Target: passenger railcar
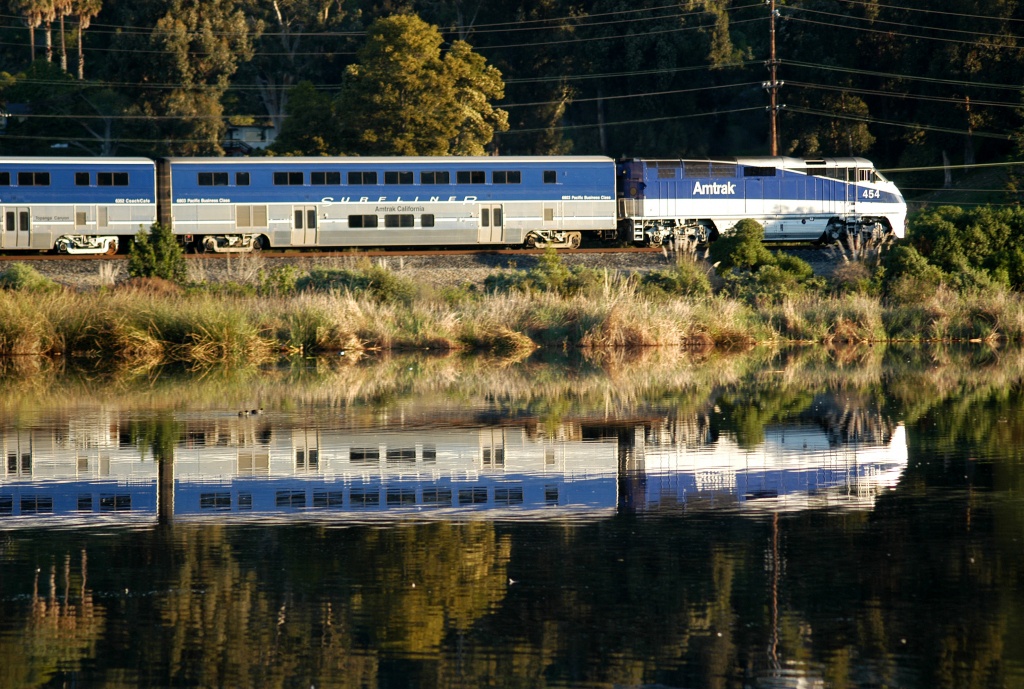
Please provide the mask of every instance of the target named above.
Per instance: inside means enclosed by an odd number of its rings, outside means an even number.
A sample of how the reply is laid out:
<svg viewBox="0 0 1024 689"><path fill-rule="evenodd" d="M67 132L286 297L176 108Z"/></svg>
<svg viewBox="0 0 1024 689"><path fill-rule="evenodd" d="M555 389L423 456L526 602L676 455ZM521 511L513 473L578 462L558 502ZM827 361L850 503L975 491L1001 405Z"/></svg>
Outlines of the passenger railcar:
<svg viewBox="0 0 1024 689"><path fill-rule="evenodd" d="M56 250L64 253L81 254L114 253L126 237L134 236L141 228L149 228L157 218L155 162L142 158L39 158L0 158L0 249Z"/></svg>
<svg viewBox="0 0 1024 689"><path fill-rule="evenodd" d="M891 234L903 238L906 213L905 201L896 186L875 170L871 162L860 157L817 159L781 157L744 157L713 160L664 160L642 159L621 161L618 166L619 216L624 233L635 241L656 245L671 237L687 236L704 243L729 230L743 219L752 219L763 225L767 241L833 241L845 236Z"/></svg>
<svg viewBox="0 0 1024 689"><path fill-rule="evenodd" d="M602 232L614 237L616 225L615 162L605 157L356 157L352 158L169 158L160 162L161 221L171 224L175 233L203 251L243 251L266 247L521 245L579 247L583 232Z"/></svg>

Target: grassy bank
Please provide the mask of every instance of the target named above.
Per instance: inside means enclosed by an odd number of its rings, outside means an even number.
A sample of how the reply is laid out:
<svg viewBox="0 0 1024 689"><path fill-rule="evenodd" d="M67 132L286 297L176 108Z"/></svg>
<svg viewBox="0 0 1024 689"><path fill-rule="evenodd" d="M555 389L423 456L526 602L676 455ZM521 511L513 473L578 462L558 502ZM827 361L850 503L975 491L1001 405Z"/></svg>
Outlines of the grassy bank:
<svg viewBox="0 0 1024 689"><path fill-rule="evenodd" d="M283 354L372 350L481 351L515 358L539 347L570 349L709 346L730 347L772 343L805 342L826 344L907 341L1024 340L1024 303L1018 295L1002 292L966 296L939 289L914 304L886 305L880 298L863 295L827 296L806 293L761 306L723 295L653 296L637 288L635 281L618 277L597 290L567 295L521 291L467 294L457 297L433 294L392 301L343 289L301 291L290 295L239 295L197 290L156 293L137 288L87 292L0 290L0 355L34 355L99 358L141 365L167 360L194 364L268 361Z"/></svg>

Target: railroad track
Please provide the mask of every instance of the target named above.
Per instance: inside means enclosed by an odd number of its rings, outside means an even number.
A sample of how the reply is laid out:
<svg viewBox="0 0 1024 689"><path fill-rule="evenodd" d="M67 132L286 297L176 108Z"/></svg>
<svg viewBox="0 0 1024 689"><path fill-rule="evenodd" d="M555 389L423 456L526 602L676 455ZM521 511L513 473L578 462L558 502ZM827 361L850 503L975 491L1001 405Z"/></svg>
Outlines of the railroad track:
<svg viewBox="0 0 1024 689"><path fill-rule="evenodd" d="M211 260L259 255L268 258L318 258L403 257L407 258L485 255L541 255L545 253L545 249L493 249L423 250L359 250L309 251L300 249L278 250L269 250L256 253L189 253L184 256L190 260ZM127 260L128 253L85 255L76 255L45 253L10 252L5 254L0 254L0 262L19 261L74 261ZM567 255L653 253L661 253L662 249L658 247L604 247L600 248L558 249L558 253Z"/></svg>

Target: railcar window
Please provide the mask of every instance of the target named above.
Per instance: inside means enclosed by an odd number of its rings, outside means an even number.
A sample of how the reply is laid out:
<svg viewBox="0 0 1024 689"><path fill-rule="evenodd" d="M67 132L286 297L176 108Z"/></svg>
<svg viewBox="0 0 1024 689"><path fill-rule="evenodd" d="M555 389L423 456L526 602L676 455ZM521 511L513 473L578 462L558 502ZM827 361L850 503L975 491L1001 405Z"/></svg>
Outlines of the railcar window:
<svg viewBox="0 0 1024 689"><path fill-rule="evenodd" d="M486 175L484 170L476 170L474 171L457 171L457 178L456 180L458 184L486 184Z"/></svg>
<svg viewBox="0 0 1024 689"><path fill-rule="evenodd" d="M772 167L744 167L744 177L772 177L776 176L776 168Z"/></svg>
<svg viewBox="0 0 1024 689"><path fill-rule="evenodd" d="M198 186L228 186L229 177L227 172L200 172L198 175ZM109 173L99 173L98 178L98 182L100 186L112 186L104 183L104 175Z"/></svg>
<svg viewBox="0 0 1024 689"><path fill-rule="evenodd" d="M374 488L352 488L350 494L350 505L352 508L371 507L380 505L380 497L378 489Z"/></svg>
<svg viewBox="0 0 1024 689"><path fill-rule="evenodd" d="M422 493L422 503L425 505L432 505L436 506L443 505L451 505L452 501L452 493L450 488L424 487Z"/></svg>
<svg viewBox="0 0 1024 689"><path fill-rule="evenodd" d="M10 186L10 172L0 172L0 186Z"/></svg>
<svg viewBox="0 0 1024 689"><path fill-rule="evenodd" d="M131 494L101 494L99 502L100 512L112 512L131 511Z"/></svg>
<svg viewBox="0 0 1024 689"><path fill-rule="evenodd" d="M450 184L450 173L447 171L425 171L420 173L420 183L426 185L430 184L441 185L446 185Z"/></svg>
<svg viewBox="0 0 1024 689"><path fill-rule="evenodd" d="M685 161L683 164L683 173L685 177L705 177L709 176L710 164L705 161Z"/></svg>
<svg viewBox="0 0 1024 689"><path fill-rule="evenodd" d="M414 215L410 214L390 214L385 216L385 228L407 228L414 227Z"/></svg>
<svg viewBox="0 0 1024 689"><path fill-rule="evenodd" d="M341 507L343 504L343 491L326 491L324 492L314 492L313 497L313 506L322 508L327 507Z"/></svg>
<svg viewBox="0 0 1024 689"><path fill-rule="evenodd" d="M877 180L874 170L858 170L859 181L864 182L876 182Z"/></svg>
<svg viewBox="0 0 1024 689"><path fill-rule="evenodd" d="M673 168L669 168L659 167L658 170L658 175L657 175L659 179L674 179L676 176L676 170Z"/></svg>
<svg viewBox="0 0 1024 689"><path fill-rule="evenodd" d="M373 171L353 171L348 173L348 184L353 185L377 185L377 172Z"/></svg>
<svg viewBox="0 0 1024 689"><path fill-rule="evenodd" d="M200 493L200 509L203 511L230 511L231 507L231 494L228 492L213 492L209 493Z"/></svg>
<svg viewBox="0 0 1024 689"><path fill-rule="evenodd" d="M18 186L50 186L50 173L46 172L18 172Z"/></svg>
<svg viewBox="0 0 1024 689"><path fill-rule="evenodd" d="M90 173L86 172L75 172L75 182L76 186L90 186Z"/></svg>
<svg viewBox="0 0 1024 689"><path fill-rule="evenodd" d="M387 506L391 507L408 506L416 504L415 488L388 488L386 495Z"/></svg>
<svg viewBox="0 0 1024 689"><path fill-rule="evenodd" d="M492 171L492 184L521 184L521 171L515 170L511 170L507 171Z"/></svg>
<svg viewBox="0 0 1024 689"><path fill-rule="evenodd" d="M369 229L378 227L378 216L374 215L348 215L349 227L355 229L360 228Z"/></svg>
<svg viewBox="0 0 1024 689"><path fill-rule="evenodd" d="M548 170L543 172L543 184L557 184L557 171L552 170Z"/></svg>
<svg viewBox="0 0 1024 689"><path fill-rule="evenodd" d="M366 462L368 461L376 463L379 459L379 450L376 448L357 448L353 447L350 451L350 462Z"/></svg>
<svg viewBox="0 0 1024 689"><path fill-rule="evenodd" d="M421 217L421 226L425 228L435 226L435 220L433 214L422 214Z"/></svg>
<svg viewBox="0 0 1024 689"><path fill-rule="evenodd" d="M97 174L97 186L128 186L128 172L101 172ZM227 185L227 177L225 172L224 177L223 185Z"/></svg>
<svg viewBox="0 0 1024 689"><path fill-rule="evenodd" d="M511 488L495 488L495 503L504 505L521 504L524 502L523 487L513 487Z"/></svg>
<svg viewBox="0 0 1024 689"><path fill-rule="evenodd" d="M235 182L236 186L250 186L250 172L235 172Z"/></svg>
<svg viewBox="0 0 1024 689"><path fill-rule="evenodd" d="M436 462L437 453L435 445L429 444L423 446L422 453L422 460L425 462Z"/></svg>
<svg viewBox="0 0 1024 689"><path fill-rule="evenodd" d="M341 185L341 175L340 171L321 171L319 172L311 172L311 185Z"/></svg>
<svg viewBox="0 0 1024 689"><path fill-rule="evenodd" d="M458 501L460 505L473 504L483 504L487 502L487 487L473 487L475 488L460 489L458 493Z"/></svg>
<svg viewBox="0 0 1024 689"><path fill-rule="evenodd" d="M285 490L281 491L277 491L275 495L275 507L305 507L306 501L306 496L304 491L300 490Z"/></svg>
<svg viewBox="0 0 1024 689"><path fill-rule="evenodd" d="M412 185L414 182L414 174L410 171L386 171L384 174L384 181L385 185Z"/></svg>
<svg viewBox="0 0 1024 689"><path fill-rule="evenodd" d="M304 184L304 173L300 171L292 172L294 171L282 172L273 172L273 184L279 186L299 186Z"/></svg>

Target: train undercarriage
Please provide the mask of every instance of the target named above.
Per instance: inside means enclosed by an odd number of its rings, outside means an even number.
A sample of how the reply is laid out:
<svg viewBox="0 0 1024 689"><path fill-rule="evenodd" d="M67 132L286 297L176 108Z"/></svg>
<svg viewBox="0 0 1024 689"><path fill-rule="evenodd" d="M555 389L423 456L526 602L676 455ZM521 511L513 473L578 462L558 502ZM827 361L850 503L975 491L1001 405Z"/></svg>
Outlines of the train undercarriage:
<svg viewBox="0 0 1024 689"><path fill-rule="evenodd" d="M58 253L72 255L94 255L103 254L112 255L117 253L118 247L118 237L110 235L89 235L78 234L74 235L64 235L58 238L53 249Z"/></svg>
<svg viewBox="0 0 1024 689"><path fill-rule="evenodd" d="M624 238L638 244L649 246L661 246L669 244L703 246L716 240L720 233L714 221L710 219L646 218L638 219L631 218L620 221L620 233ZM868 216L836 216L829 219L820 235L815 241L819 244L829 244L838 242L877 243L893 235L893 230L885 218ZM791 237L795 241L810 241L808 237Z"/></svg>

